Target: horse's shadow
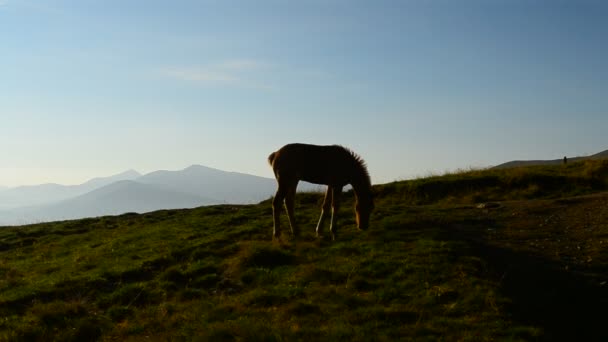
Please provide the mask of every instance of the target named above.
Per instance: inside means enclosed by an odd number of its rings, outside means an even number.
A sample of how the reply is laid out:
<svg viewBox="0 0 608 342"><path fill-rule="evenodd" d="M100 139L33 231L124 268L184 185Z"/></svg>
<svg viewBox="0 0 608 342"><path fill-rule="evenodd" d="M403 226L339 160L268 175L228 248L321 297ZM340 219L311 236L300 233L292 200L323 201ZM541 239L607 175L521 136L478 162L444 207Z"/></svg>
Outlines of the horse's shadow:
<svg viewBox="0 0 608 342"><path fill-rule="evenodd" d="M544 328L542 340L594 341L608 341L608 330L606 326L608 319L607 309L608 305L608 289L590 283L588 279L581 275L567 271L561 266L539 257L515 252L511 250L482 244L478 244L475 248L480 257L486 260L495 274L501 276L501 288L504 294L512 299L507 309L511 312L513 318L523 323L528 323Z"/></svg>
<svg viewBox="0 0 608 342"><path fill-rule="evenodd" d="M515 323L540 327L543 333L540 337L529 336L533 339L553 341L559 340L568 341L608 341L608 330L605 326L608 322L608 287L593 283L590 276L568 270L554 261L536 255L499 246L492 244L479 233L488 225L485 221L477 227L469 227L462 229L454 229L454 227L441 227L441 239L463 241L471 247L466 253L472 253L486 262L488 276L498 281L500 291L512 301L505 307Z"/></svg>

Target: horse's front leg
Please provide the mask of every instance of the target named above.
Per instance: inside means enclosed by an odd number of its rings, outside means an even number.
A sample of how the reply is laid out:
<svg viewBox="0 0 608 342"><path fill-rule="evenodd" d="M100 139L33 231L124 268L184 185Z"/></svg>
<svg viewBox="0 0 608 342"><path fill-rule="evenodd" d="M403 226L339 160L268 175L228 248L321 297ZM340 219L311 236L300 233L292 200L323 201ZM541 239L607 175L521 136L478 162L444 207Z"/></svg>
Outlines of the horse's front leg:
<svg viewBox="0 0 608 342"><path fill-rule="evenodd" d="M335 242L337 230L337 219L340 203L340 198L342 190L342 187L333 187L332 190L332 213L331 218L330 231L332 236L332 240L334 240Z"/></svg>
<svg viewBox="0 0 608 342"><path fill-rule="evenodd" d="M323 226L326 216L326 214L329 210L331 206L332 200L332 187L328 185L326 192L324 200L321 211L321 213L316 229L316 236L319 237L322 230Z"/></svg>

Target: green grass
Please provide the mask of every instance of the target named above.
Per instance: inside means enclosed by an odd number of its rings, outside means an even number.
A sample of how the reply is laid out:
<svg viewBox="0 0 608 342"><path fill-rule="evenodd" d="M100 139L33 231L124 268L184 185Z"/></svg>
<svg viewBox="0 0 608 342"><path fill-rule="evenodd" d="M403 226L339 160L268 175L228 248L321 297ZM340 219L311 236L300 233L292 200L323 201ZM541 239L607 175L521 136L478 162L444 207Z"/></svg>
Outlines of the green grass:
<svg viewBox="0 0 608 342"><path fill-rule="evenodd" d="M368 232L355 231L351 194L345 195L338 241L314 238L314 230L322 198L319 194L298 194L296 213L303 235L294 241L287 232L280 242L271 240L272 212L269 201L247 206L227 205L79 220L0 229L0 340L7 341L157 340L246 341L343 340L359 341L428 340L468 340L472 341L550 339L559 326L516 314L520 296L504 284L527 279L512 279L490 251L499 250L487 241L488 230L504 223L508 215L488 219L467 203L534 198L556 198L605 190L608 165L604 162L586 162L559 167L474 171L376 186L376 209Z"/></svg>
<svg viewBox="0 0 608 342"><path fill-rule="evenodd" d="M472 170L453 173L440 176L434 176L408 181L391 183L378 186L377 191L378 195L386 197L390 196L392 201L413 205L440 203L449 204L528 199L555 198L580 195L600 191L608 190L608 160L589 160L587 161L555 166L535 166L506 169Z"/></svg>

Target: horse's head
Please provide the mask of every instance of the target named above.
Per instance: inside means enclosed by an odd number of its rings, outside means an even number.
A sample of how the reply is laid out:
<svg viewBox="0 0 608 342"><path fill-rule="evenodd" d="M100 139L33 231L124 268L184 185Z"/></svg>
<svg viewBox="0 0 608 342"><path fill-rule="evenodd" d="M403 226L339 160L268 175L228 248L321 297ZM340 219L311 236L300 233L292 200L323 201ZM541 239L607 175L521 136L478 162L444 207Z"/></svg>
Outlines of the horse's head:
<svg viewBox="0 0 608 342"><path fill-rule="evenodd" d="M362 230L366 230L369 226L369 224L371 213L374 208L373 198L370 193L369 197L364 197L358 198L355 208L356 216L356 221L358 229Z"/></svg>

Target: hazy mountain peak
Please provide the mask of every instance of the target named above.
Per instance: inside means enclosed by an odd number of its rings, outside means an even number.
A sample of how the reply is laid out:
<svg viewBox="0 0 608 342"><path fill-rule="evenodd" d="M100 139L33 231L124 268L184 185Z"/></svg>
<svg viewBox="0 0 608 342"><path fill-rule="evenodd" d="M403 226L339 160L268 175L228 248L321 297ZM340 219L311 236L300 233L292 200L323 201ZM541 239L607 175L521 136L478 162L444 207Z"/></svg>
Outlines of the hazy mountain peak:
<svg viewBox="0 0 608 342"><path fill-rule="evenodd" d="M142 176L140 173L132 169L131 169L115 175L104 177L100 177L94 178L81 185L84 186L90 186L97 187L113 183L113 182L125 180L133 180Z"/></svg>
<svg viewBox="0 0 608 342"><path fill-rule="evenodd" d="M224 173L229 173L229 172L206 166L197 164L194 164L187 167L183 170L180 172L187 172L185 173L192 172L207 172ZM181 171L176 171L179 172Z"/></svg>
<svg viewBox="0 0 608 342"><path fill-rule="evenodd" d="M119 174L114 176L114 177L118 177L131 178L136 178L142 176L142 174L137 171L133 169L129 169L129 170L123 172Z"/></svg>
<svg viewBox="0 0 608 342"><path fill-rule="evenodd" d="M212 169L212 168L198 164L194 164L185 168L184 170L188 170L205 169Z"/></svg>

